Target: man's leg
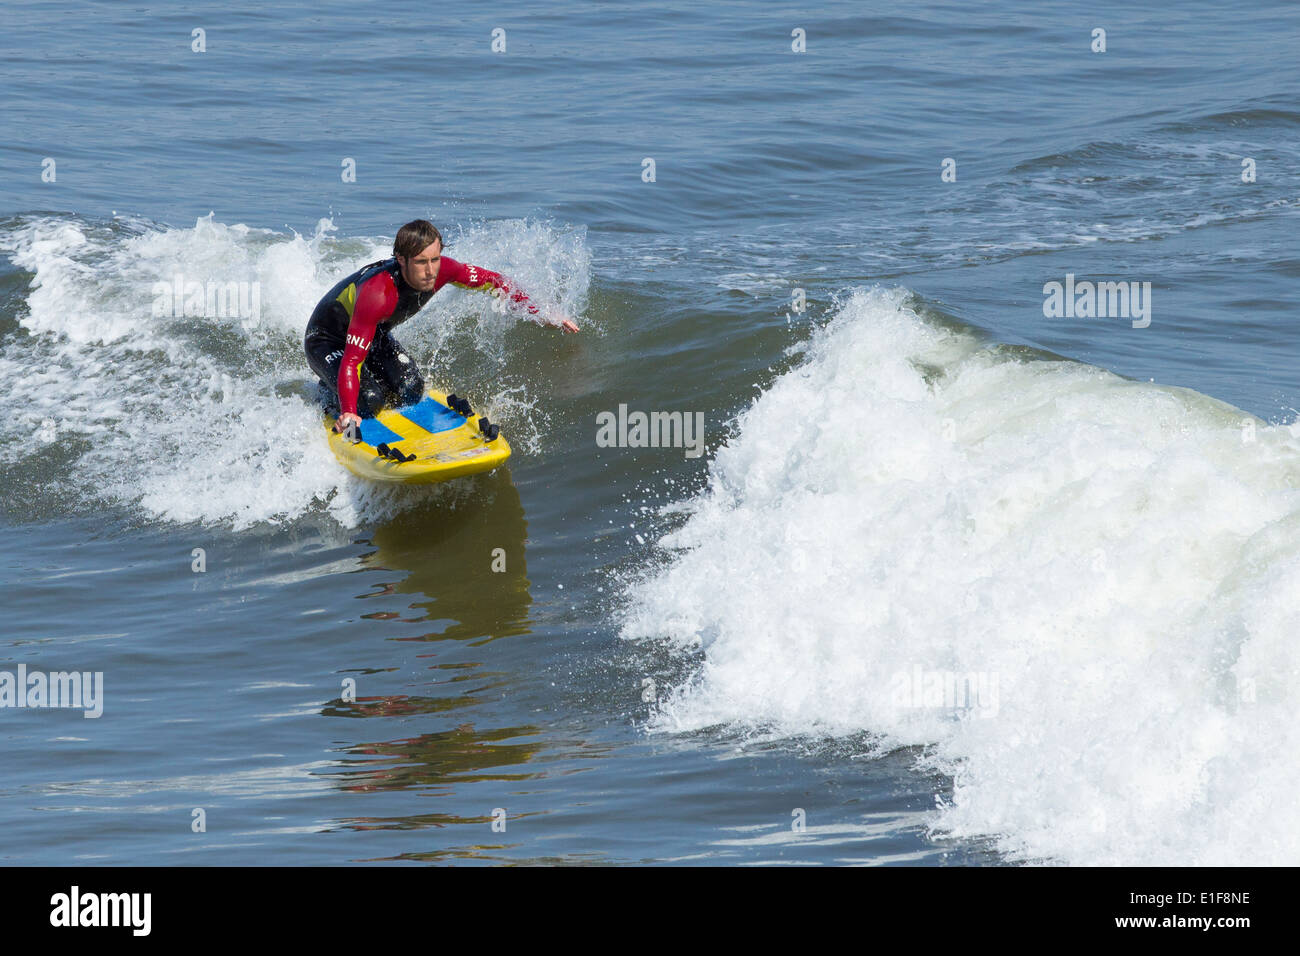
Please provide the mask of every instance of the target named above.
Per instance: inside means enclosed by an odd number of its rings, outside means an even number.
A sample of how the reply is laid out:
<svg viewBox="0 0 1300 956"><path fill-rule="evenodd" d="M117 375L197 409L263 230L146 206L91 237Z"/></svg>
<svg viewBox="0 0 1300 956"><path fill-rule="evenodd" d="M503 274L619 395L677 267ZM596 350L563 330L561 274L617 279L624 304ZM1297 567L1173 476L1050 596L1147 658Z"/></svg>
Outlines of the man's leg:
<svg viewBox="0 0 1300 956"><path fill-rule="evenodd" d="M333 340L326 336L308 334L303 343L309 365L332 397L336 406L338 402L337 382L345 343ZM361 368L357 409L361 417L373 417L387 401L387 390L369 370L369 357Z"/></svg>
<svg viewBox="0 0 1300 956"><path fill-rule="evenodd" d="M402 407L419 401L424 395L424 383L415 360L406 352L389 332L381 328L374 337L364 368L370 368L381 384L387 387L389 401L393 407Z"/></svg>

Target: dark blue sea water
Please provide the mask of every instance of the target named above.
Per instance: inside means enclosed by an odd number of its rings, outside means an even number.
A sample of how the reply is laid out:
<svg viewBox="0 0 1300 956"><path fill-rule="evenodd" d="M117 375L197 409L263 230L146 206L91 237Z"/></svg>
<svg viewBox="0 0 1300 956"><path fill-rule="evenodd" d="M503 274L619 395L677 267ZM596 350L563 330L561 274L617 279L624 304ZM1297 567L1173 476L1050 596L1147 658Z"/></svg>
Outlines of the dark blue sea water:
<svg viewBox="0 0 1300 956"><path fill-rule="evenodd" d="M1293 4L1136 3L484 4L438 12L331 3L150 5L10 1L0 34L0 514L4 607L0 660L0 860L9 864L331 864L406 861L747 864L1296 864L1300 859L1294 636L1300 626L1300 341L1296 334L1300 192L1300 10ZM576 337L492 309L492 298L448 287L398 333L431 384L468 395L508 435L515 454L498 472L426 489L378 489L344 472L327 448L300 339L313 305L341 276L388 253L397 226L423 216L440 226L449 256L508 274L551 314L577 318ZM703 420L706 451L600 442L598 423L621 408ZM102 678L96 708L17 707L19 677L75 672ZM240 309L175 308L163 285L241 288ZM1053 313L1052 283L1075 293Z"/></svg>

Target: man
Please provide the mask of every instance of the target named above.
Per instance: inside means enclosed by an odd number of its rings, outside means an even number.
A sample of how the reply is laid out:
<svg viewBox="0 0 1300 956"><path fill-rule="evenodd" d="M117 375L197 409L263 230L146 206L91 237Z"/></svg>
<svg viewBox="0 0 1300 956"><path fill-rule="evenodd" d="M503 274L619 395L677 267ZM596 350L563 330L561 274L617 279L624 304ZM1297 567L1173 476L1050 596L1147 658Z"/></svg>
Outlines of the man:
<svg viewBox="0 0 1300 956"><path fill-rule="evenodd" d="M515 289L498 273L461 263L442 255L442 236L427 220L416 220L403 225L395 237L393 257L366 266L338 282L317 304L306 330L304 345L309 366L338 397L340 412L333 428L341 432L351 424L361 425L361 415L373 416L387 403L399 407L420 400L425 386L415 362L393 337L391 330L418 312L439 288L448 283L471 289L485 289L528 307L533 316L540 313L523 292ZM578 332L578 325L561 315L561 327L567 332Z"/></svg>

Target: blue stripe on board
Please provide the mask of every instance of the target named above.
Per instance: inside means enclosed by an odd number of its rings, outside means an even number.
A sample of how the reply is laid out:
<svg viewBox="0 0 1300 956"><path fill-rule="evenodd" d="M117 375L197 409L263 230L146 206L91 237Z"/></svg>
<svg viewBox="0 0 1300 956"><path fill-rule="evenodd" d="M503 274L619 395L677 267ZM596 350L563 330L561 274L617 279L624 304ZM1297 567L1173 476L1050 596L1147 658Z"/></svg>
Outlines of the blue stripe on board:
<svg viewBox="0 0 1300 956"><path fill-rule="evenodd" d="M430 433L435 433L450 430L458 427L466 421L461 415L429 397L425 397L417 404L402 410L401 415Z"/></svg>
<svg viewBox="0 0 1300 956"><path fill-rule="evenodd" d="M363 441L372 446L376 446L382 443L391 443L403 440L401 436L385 426L375 418L362 419L361 426L361 436Z"/></svg>

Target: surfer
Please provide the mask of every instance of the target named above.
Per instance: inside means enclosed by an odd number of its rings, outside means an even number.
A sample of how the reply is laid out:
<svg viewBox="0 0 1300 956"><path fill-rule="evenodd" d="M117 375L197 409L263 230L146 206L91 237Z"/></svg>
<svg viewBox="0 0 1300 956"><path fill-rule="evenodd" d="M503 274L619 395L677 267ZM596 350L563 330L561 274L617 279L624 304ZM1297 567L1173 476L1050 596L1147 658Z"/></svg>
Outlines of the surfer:
<svg viewBox="0 0 1300 956"><path fill-rule="evenodd" d="M391 334L392 329L420 311L438 289L449 283L465 288L485 290L523 306L535 317L541 313L526 295L497 273L442 256L442 236L428 220L415 220L402 226L396 235L392 258L369 264L338 282L318 303L308 323L304 343L308 364L338 399L340 412L334 426L336 432L361 422L361 415L374 416L386 403L399 407L419 401L425 387L416 363ZM578 326L569 318L560 316L560 327L567 332L578 332Z"/></svg>

